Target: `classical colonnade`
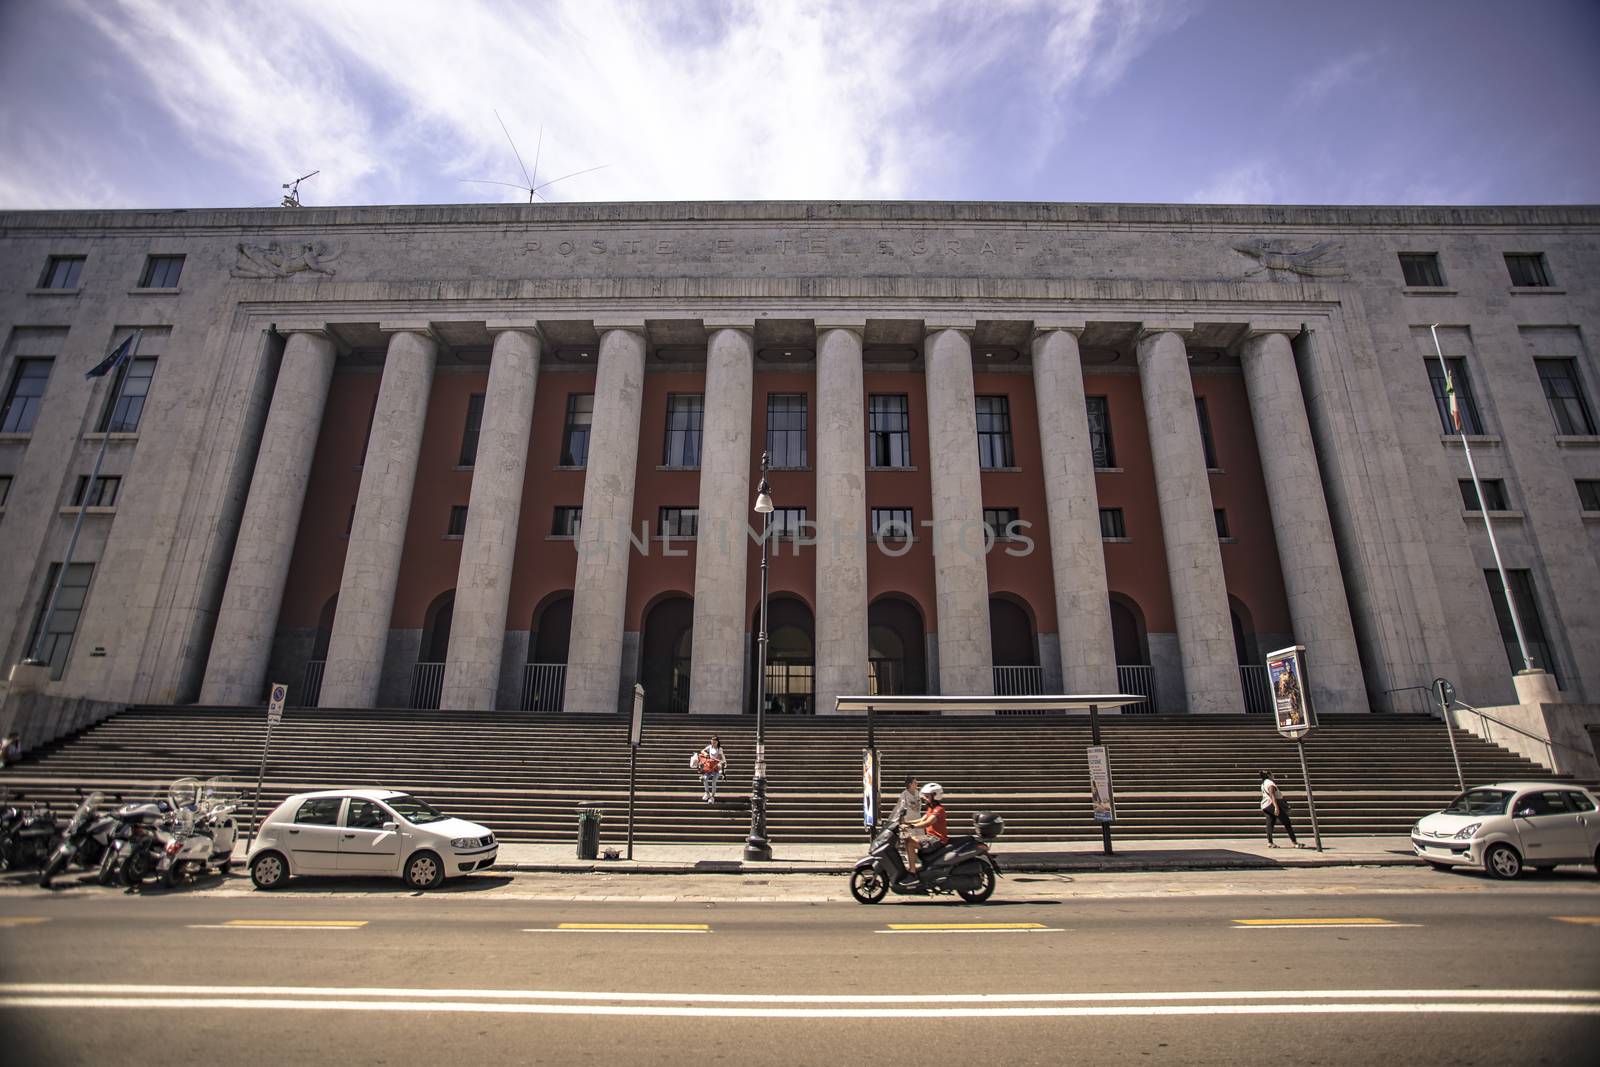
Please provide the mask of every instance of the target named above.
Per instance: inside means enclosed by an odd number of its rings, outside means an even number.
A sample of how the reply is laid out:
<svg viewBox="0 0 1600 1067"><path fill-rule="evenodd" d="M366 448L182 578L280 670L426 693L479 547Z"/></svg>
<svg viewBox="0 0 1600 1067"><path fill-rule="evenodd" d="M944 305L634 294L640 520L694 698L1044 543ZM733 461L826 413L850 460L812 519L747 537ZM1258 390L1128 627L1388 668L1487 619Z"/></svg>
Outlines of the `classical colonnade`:
<svg viewBox="0 0 1600 1067"><path fill-rule="evenodd" d="M212 642L201 695L205 704L259 703L336 356L334 340L319 329L289 332ZM1354 633L1287 327L1251 331L1240 354L1295 637L1312 649L1314 697L1323 712L1367 709ZM427 325L387 324L388 346L322 681L322 707L372 707L377 699L437 351ZM1233 712L1243 709L1222 563L1183 334L1147 325L1136 346L1188 711ZM622 697L624 628L632 519L647 348L643 320L594 322L600 337L563 706L570 711L611 711ZM467 516L441 705L447 709L487 709L495 706L541 349L537 326L491 321L492 355ZM1083 323L1037 321L1032 352L1047 509L1064 690L1077 693L1114 693L1117 679L1078 334ZM863 323L816 321L816 521L820 529L856 529L861 536L820 536L816 545L815 706L825 712L835 696L869 689ZM952 695L992 692L987 573L982 554L937 550L940 530L976 529L982 517L978 450L934 445L929 458L934 530L939 692ZM703 526L742 531L749 512L755 365L753 322L709 320L698 510ZM700 538L694 583L691 712L728 713L743 707L747 589L743 538ZM975 441L976 421L970 322L926 320L924 362L929 442Z"/></svg>

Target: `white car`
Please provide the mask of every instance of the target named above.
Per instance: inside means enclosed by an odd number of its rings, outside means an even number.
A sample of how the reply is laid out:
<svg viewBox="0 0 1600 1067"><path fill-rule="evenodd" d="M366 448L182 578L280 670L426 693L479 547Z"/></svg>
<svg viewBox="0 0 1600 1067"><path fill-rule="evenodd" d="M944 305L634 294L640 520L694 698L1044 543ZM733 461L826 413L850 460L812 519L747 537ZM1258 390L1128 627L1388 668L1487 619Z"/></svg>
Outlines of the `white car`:
<svg viewBox="0 0 1600 1067"><path fill-rule="evenodd" d="M1483 867L1492 877L1513 879L1527 867L1546 872L1560 864L1600 864L1600 802L1592 791L1571 783L1522 781L1491 784L1466 790L1442 811L1424 817L1412 828L1411 837L1416 855L1437 868L1462 866Z"/></svg>
<svg viewBox="0 0 1600 1067"><path fill-rule="evenodd" d="M292 795L266 817L248 855L252 881L258 889L278 889L292 877L307 875L397 875L416 889L432 889L442 884L446 877L489 868L498 856L495 835L482 825L444 815L424 801L401 791L351 788Z"/></svg>

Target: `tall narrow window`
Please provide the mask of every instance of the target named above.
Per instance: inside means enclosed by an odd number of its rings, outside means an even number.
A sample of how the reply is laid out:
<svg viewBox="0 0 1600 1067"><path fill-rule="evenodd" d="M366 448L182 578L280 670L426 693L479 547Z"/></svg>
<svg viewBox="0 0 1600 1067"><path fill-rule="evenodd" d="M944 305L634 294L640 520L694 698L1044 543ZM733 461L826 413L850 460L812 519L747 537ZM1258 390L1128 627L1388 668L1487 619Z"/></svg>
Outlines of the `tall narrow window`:
<svg viewBox="0 0 1600 1067"><path fill-rule="evenodd" d="M667 399L667 415L663 464L670 467L698 467L700 463L702 436L704 399L702 394L670 394Z"/></svg>
<svg viewBox="0 0 1600 1067"><path fill-rule="evenodd" d="M78 287L81 272L86 257L78 256L53 256L48 259L46 268L39 284L39 288L54 289L74 289Z"/></svg>
<svg viewBox="0 0 1600 1067"><path fill-rule="evenodd" d="M980 467L986 469L1006 468L1013 466L1013 447L1009 409L1009 398L1005 396L977 396L976 400L976 421L979 447Z"/></svg>
<svg viewBox="0 0 1600 1067"><path fill-rule="evenodd" d="M8 498L12 482L12 475L0 475L0 507L4 507Z"/></svg>
<svg viewBox="0 0 1600 1067"><path fill-rule="evenodd" d="M567 405L560 465L571 467L586 467L593 413L593 394L570 394L567 399Z"/></svg>
<svg viewBox="0 0 1600 1067"><path fill-rule="evenodd" d="M1218 508L1214 510L1214 520L1217 536L1219 539L1228 539L1232 536L1230 530L1227 514L1225 509Z"/></svg>
<svg viewBox="0 0 1600 1067"><path fill-rule="evenodd" d="M871 508L871 519L872 533L874 537L886 539L910 539L915 533L912 508L885 507L887 508Z"/></svg>
<svg viewBox="0 0 1600 1067"><path fill-rule="evenodd" d="M1108 401L1106 396L1087 396L1086 400L1089 432L1094 465L1098 469L1114 468L1116 463Z"/></svg>
<svg viewBox="0 0 1600 1067"><path fill-rule="evenodd" d="M1456 406L1461 422L1461 430L1457 429L1452 419L1444 372L1440 367L1437 358L1426 360L1426 367L1443 433L1450 434L1461 432L1471 435L1480 435L1484 432L1464 358L1460 357L1447 357L1446 361L1456 397Z"/></svg>
<svg viewBox="0 0 1600 1067"><path fill-rule="evenodd" d="M148 258L139 283L141 288L177 288L185 258L181 255L155 255Z"/></svg>
<svg viewBox="0 0 1600 1067"><path fill-rule="evenodd" d="M767 409L767 450L770 456L770 465L775 468L803 468L807 466L807 450L806 446L808 411L807 406L808 397L804 394L769 394Z"/></svg>
<svg viewBox="0 0 1600 1067"><path fill-rule="evenodd" d="M379 395L375 392L372 397L369 412L369 417L363 442L361 461L359 466L364 466L376 420L376 409Z"/></svg>
<svg viewBox="0 0 1600 1067"><path fill-rule="evenodd" d="M42 627L45 632L40 655L51 667L51 678L59 680L62 676L85 602L95 564L74 562L67 570L54 610L47 623L45 617L60 569L60 563L51 563L27 646L31 652Z"/></svg>
<svg viewBox="0 0 1600 1067"><path fill-rule="evenodd" d="M1209 469L1216 469L1219 465L1217 459L1206 400L1204 397L1196 397L1195 402L1198 423L1205 465Z"/></svg>
<svg viewBox="0 0 1600 1067"><path fill-rule="evenodd" d="M156 358L137 358L121 367L114 393L115 398L107 408L100 427L100 432L119 433L132 433L137 432L152 382L157 362Z"/></svg>
<svg viewBox="0 0 1600 1067"><path fill-rule="evenodd" d="M557 537L578 537L581 527L581 518L582 510L581 506L557 506L554 511L551 535Z"/></svg>
<svg viewBox="0 0 1600 1067"><path fill-rule="evenodd" d="M1442 287L1444 283L1437 253L1400 253L1399 258L1403 273L1405 285L1412 287Z"/></svg>
<svg viewBox="0 0 1600 1067"><path fill-rule="evenodd" d="M1127 538L1123 508L1100 508L1099 514L1102 538L1118 540Z"/></svg>
<svg viewBox="0 0 1600 1067"><path fill-rule="evenodd" d="M1559 435L1595 435L1595 425L1583 393L1575 360L1542 358L1535 361L1542 387Z"/></svg>
<svg viewBox="0 0 1600 1067"><path fill-rule="evenodd" d="M31 432L53 364L53 359L26 358L18 360L6 397L4 409L0 413L0 433L26 433Z"/></svg>
<svg viewBox="0 0 1600 1067"><path fill-rule="evenodd" d="M1511 587L1523 633L1535 668L1545 670L1556 676L1558 689L1561 680L1541 617L1530 571L1525 569L1506 570L1506 581ZM1498 572L1491 569L1483 571L1490 594L1509 665L1513 672L1525 669L1505 594Z"/></svg>
<svg viewBox="0 0 1600 1067"><path fill-rule="evenodd" d="M89 476L78 476L71 506L104 507L115 507L120 490L121 476L100 476L95 478L93 486L89 486Z"/></svg>
<svg viewBox="0 0 1600 1067"><path fill-rule="evenodd" d="M474 467L480 432L486 394L474 394L469 397L459 461L459 467Z"/></svg>
<svg viewBox="0 0 1600 1067"><path fill-rule="evenodd" d="M802 524L806 521L807 511L805 507L777 507L770 514L770 533L772 538L797 538L803 533Z"/></svg>
<svg viewBox="0 0 1600 1067"><path fill-rule="evenodd" d="M1580 501L1580 507L1585 511L1600 511L1600 479L1577 479L1575 484ZM0 503L3 503L3 492L0 492Z"/></svg>
<svg viewBox="0 0 1600 1067"><path fill-rule="evenodd" d="M466 505L455 505L451 508L445 537L463 537L466 529L468 508Z"/></svg>
<svg viewBox="0 0 1600 1067"><path fill-rule="evenodd" d="M659 509L658 524L659 534L663 537L674 537L691 538L696 536L697 530L698 509L693 507L663 507Z"/></svg>
<svg viewBox="0 0 1600 1067"><path fill-rule="evenodd" d="M1513 287L1548 288L1551 284L1544 255L1540 253L1527 253L1523 254L1505 254L1505 259Z"/></svg>
<svg viewBox="0 0 1600 1067"><path fill-rule="evenodd" d="M983 508L983 521L989 532L990 541L1001 541L1010 539L1009 529L1012 524L1017 522L1019 513L1017 508Z"/></svg>
<svg viewBox="0 0 1600 1067"><path fill-rule="evenodd" d="M908 399L906 395L870 395L869 399L868 420L868 465L877 468L902 468L910 466Z"/></svg>

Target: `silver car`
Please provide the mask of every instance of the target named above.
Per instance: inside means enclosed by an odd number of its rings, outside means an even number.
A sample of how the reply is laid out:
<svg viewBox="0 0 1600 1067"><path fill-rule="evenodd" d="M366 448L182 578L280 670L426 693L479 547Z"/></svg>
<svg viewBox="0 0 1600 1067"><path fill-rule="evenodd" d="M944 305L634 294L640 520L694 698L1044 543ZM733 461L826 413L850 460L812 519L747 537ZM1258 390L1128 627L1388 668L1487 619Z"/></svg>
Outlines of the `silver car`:
<svg viewBox="0 0 1600 1067"><path fill-rule="evenodd" d="M1600 864L1600 802L1592 791L1568 782L1519 781L1490 784L1466 790L1442 811L1424 817L1412 828L1411 837L1416 855L1438 869L1461 866L1482 867L1494 878L1515 879L1526 867L1545 872L1561 864Z"/></svg>

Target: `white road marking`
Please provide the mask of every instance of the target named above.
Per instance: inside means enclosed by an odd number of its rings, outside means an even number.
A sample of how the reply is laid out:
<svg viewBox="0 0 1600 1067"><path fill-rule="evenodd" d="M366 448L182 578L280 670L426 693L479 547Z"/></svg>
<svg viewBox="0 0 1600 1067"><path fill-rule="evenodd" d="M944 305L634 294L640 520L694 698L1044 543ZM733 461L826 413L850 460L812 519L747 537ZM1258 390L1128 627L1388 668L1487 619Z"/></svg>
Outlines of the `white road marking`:
<svg viewBox="0 0 1600 1067"><path fill-rule="evenodd" d="M267 925L222 923L224 924L187 924L188 929L247 930L257 931L272 930L350 931L362 929L358 926L334 926L307 924L291 924L287 923Z"/></svg>
<svg viewBox="0 0 1600 1067"><path fill-rule="evenodd" d="M1025 928L976 929L894 929L874 930L874 934L921 935L972 934L1033 934L1055 932L1064 932L1065 928L1029 927Z"/></svg>
<svg viewBox="0 0 1600 1067"><path fill-rule="evenodd" d="M1416 924L1387 922L1382 924L1364 923L1326 923L1304 924L1283 924L1237 925L1232 928L1238 930L1316 930L1339 929L1371 929L1369 930L1419 928L1424 924Z"/></svg>
<svg viewBox="0 0 1600 1067"><path fill-rule="evenodd" d="M544 934L670 934L674 935L683 934L697 935L708 934L710 930L664 929L597 929L575 928L524 928L521 932Z"/></svg>

